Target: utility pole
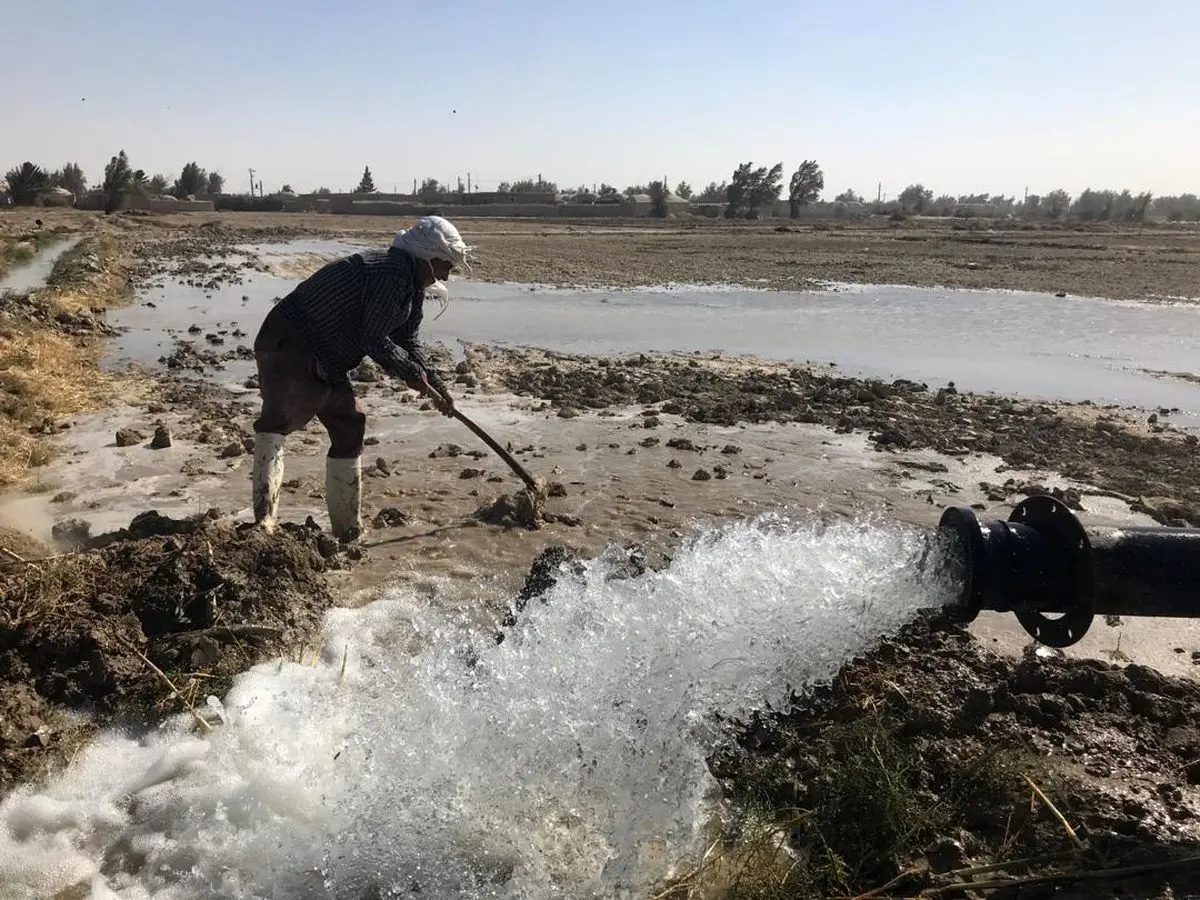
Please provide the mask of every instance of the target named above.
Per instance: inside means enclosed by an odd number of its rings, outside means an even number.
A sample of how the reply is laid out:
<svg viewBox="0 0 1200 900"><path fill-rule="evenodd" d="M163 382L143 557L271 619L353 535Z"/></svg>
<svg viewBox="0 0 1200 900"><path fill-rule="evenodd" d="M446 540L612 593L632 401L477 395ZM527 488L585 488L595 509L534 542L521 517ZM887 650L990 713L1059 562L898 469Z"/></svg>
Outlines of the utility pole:
<svg viewBox="0 0 1200 900"><path fill-rule="evenodd" d="M251 192L251 196L254 197L255 175L255 170L252 168L249 169Z"/></svg>
<svg viewBox="0 0 1200 900"><path fill-rule="evenodd" d="M472 176L469 171L467 174L467 192L468 194L472 193Z"/></svg>

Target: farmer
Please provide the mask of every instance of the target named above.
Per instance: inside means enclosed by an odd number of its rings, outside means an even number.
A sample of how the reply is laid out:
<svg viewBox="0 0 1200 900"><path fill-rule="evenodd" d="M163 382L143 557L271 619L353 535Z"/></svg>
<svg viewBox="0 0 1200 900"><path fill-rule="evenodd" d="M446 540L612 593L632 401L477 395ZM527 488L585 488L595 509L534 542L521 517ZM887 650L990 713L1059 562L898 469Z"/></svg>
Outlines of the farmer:
<svg viewBox="0 0 1200 900"><path fill-rule="evenodd" d="M388 374L430 398L442 415L453 416L454 404L443 379L436 372L418 338L425 298L433 296L444 308L450 296L444 283L455 267L465 265L468 248L450 221L430 215L395 236L389 249L366 250L329 263L299 285L267 314L254 343L262 403L255 429L252 482L254 522L269 533L275 529L283 472L285 436L308 425L315 415L325 427L330 439L325 476L326 500L332 533L341 541L353 541L361 532L361 462L366 422L347 375L369 356Z"/></svg>

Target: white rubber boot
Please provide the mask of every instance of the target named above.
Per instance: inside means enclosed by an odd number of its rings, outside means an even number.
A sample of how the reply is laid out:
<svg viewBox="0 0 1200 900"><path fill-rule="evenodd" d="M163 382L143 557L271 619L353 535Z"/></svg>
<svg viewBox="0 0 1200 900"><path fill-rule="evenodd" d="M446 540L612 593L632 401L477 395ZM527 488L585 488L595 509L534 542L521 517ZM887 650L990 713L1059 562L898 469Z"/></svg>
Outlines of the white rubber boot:
<svg viewBox="0 0 1200 900"><path fill-rule="evenodd" d="M361 458L341 459L326 457L326 500L332 533L340 541L349 542L358 538L362 532L361 511Z"/></svg>
<svg viewBox="0 0 1200 900"><path fill-rule="evenodd" d="M253 511L256 525L268 533L273 533L277 526L277 515L283 475L285 435L270 433L256 433L254 437L254 448L252 478Z"/></svg>

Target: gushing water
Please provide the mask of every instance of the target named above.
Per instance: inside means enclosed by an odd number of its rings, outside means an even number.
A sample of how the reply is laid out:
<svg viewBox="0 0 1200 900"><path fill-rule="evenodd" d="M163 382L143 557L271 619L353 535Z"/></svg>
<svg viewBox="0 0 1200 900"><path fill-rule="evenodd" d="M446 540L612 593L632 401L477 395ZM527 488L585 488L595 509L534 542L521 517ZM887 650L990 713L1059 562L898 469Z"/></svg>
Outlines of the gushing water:
<svg viewBox="0 0 1200 900"><path fill-rule="evenodd" d="M80 884L95 898L392 897L637 897L698 851L716 797L704 760L722 737L716 719L787 702L791 691L829 679L847 658L908 621L917 610L950 602L952 586L925 557L930 545L924 534L851 522L832 525L767 518L704 532L685 546L664 571L618 580L610 560L593 561L579 578L566 573L543 602L533 601L505 642L398 593L360 610L336 610L328 619L324 657L317 663L261 664L241 677L219 706L223 723L204 734L183 716L144 737L105 732L75 759L69 770L41 793L17 792L0 805L0 897L44 897Z"/></svg>

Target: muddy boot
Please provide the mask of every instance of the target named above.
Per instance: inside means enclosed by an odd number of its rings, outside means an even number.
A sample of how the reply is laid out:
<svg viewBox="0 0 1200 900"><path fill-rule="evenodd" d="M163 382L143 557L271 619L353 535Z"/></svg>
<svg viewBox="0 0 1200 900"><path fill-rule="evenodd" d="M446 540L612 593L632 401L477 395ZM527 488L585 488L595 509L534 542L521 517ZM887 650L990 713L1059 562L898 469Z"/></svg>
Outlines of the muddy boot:
<svg viewBox="0 0 1200 900"><path fill-rule="evenodd" d="M253 510L256 525L268 533L273 533L277 526L277 514L283 477L283 452L286 439L284 435L269 433L256 433L254 440L254 451L252 477Z"/></svg>
<svg viewBox="0 0 1200 900"><path fill-rule="evenodd" d="M361 458L342 459L326 457L326 500L333 536L344 543L356 540L362 533L361 510Z"/></svg>

